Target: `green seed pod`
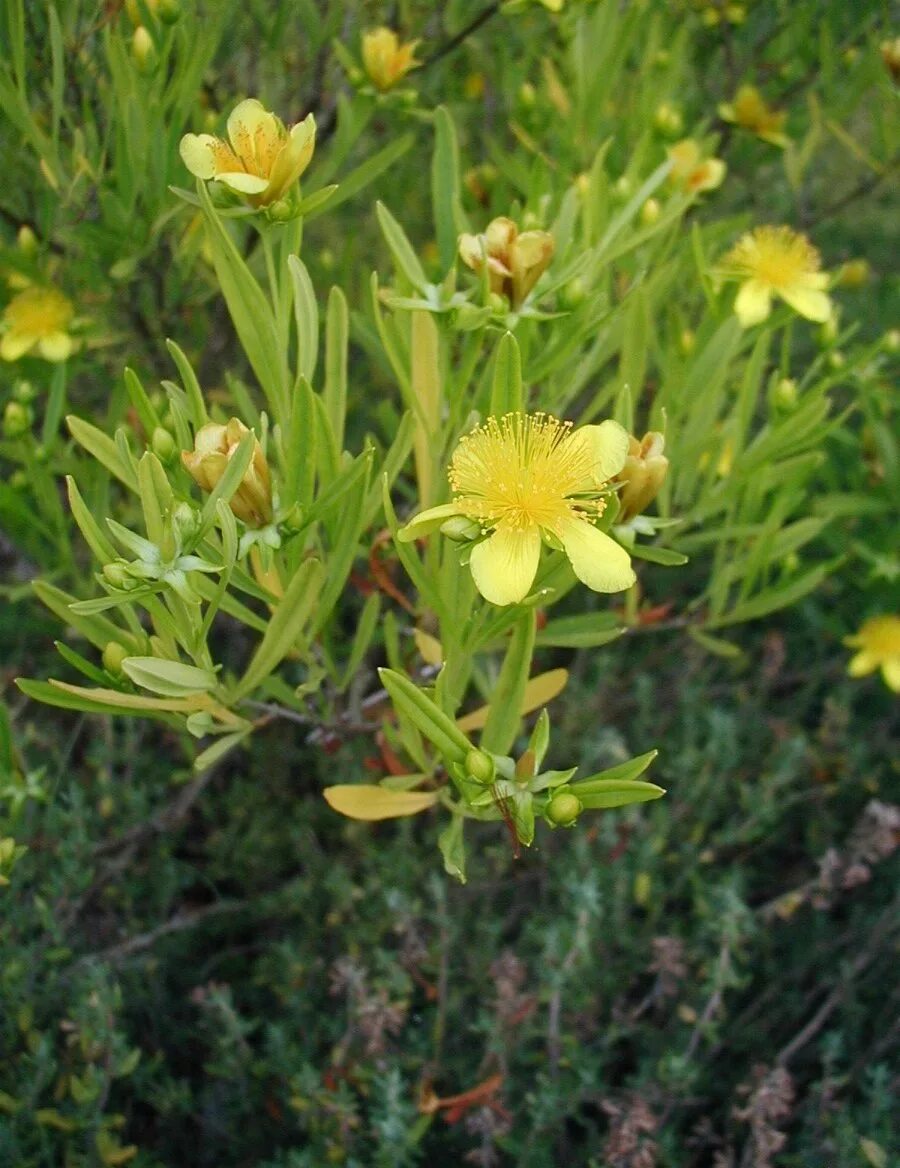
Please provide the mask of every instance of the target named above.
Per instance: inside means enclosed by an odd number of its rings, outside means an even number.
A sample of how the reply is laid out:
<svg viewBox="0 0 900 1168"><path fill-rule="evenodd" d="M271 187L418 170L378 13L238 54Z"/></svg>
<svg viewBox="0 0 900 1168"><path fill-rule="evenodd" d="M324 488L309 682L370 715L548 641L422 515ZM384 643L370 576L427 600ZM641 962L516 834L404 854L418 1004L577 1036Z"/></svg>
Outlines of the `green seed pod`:
<svg viewBox="0 0 900 1168"><path fill-rule="evenodd" d="M563 827L570 827L574 825L583 810L582 804L578 797L570 791L563 790L556 793L548 804L545 814L547 818L553 825Z"/></svg>
<svg viewBox="0 0 900 1168"><path fill-rule="evenodd" d="M167 463L171 461L177 449L175 440L169 431L161 427L156 427L153 432L151 440L151 447L154 453L163 463Z"/></svg>
<svg viewBox="0 0 900 1168"><path fill-rule="evenodd" d="M118 677L122 675L122 663L129 654L127 650L118 642L114 641L107 642L102 654L102 663L105 670L113 676Z"/></svg>
<svg viewBox="0 0 900 1168"><path fill-rule="evenodd" d="M494 781L496 770L493 759L486 752L473 748L467 754L465 760L465 769L468 775L480 783L488 785Z"/></svg>

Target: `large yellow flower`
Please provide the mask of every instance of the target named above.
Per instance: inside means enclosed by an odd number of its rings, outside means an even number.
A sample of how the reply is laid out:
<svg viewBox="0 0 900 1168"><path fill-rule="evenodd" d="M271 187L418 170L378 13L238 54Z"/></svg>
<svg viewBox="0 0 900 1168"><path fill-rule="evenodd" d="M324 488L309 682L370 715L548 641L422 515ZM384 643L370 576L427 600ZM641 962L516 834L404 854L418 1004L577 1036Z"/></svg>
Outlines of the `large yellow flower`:
<svg viewBox="0 0 900 1168"><path fill-rule="evenodd" d="M717 111L722 119L750 132L765 141L777 146L785 146L789 140L784 130L787 113L771 109L756 88L746 84L740 88L731 103L722 103Z"/></svg>
<svg viewBox="0 0 900 1168"><path fill-rule="evenodd" d="M723 160L716 158L704 158L699 144L693 139L685 139L669 147L667 152L671 163L670 178L674 185L680 187L687 193L698 194L715 189L722 183L726 172L726 165Z"/></svg>
<svg viewBox="0 0 900 1168"><path fill-rule="evenodd" d="M885 682L893 692L900 692L900 615L881 615L868 619L855 635L845 638L845 645L859 649L849 662L848 671L851 677L864 676L880 668Z"/></svg>
<svg viewBox="0 0 900 1168"><path fill-rule="evenodd" d="M819 254L806 237L786 227L763 226L745 234L723 260L720 269L723 277L742 280L735 303L735 311L743 327L749 327L767 318L771 310L772 295L777 295L802 316L813 321L823 322L831 318L832 303L824 290L829 282L827 274L821 271Z"/></svg>
<svg viewBox="0 0 900 1168"><path fill-rule="evenodd" d="M257 99L249 99L240 103L230 114L227 124L228 141L208 134L187 134L180 142L181 156L188 170L202 180L217 180L244 197L253 207L268 206L283 197L304 172L312 157L315 145L316 124L312 114L288 130L277 116L266 110Z"/></svg>
<svg viewBox="0 0 900 1168"><path fill-rule="evenodd" d="M542 541L564 550L577 577L595 591L609 593L627 589L635 580L629 555L620 545L593 524L603 512L611 481L624 467L629 447L629 434L614 420L573 429L571 424L547 415L513 413L498 419L494 417L462 438L453 455L448 473L455 501L421 512L398 535L406 543L459 516L479 527L484 538L471 549L470 565L475 584L481 595L496 605L516 604L528 595L537 573Z"/></svg>
<svg viewBox="0 0 900 1168"><path fill-rule="evenodd" d="M392 88L409 72L423 64L413 56L420 41L416 40L401 44L396 32L386 27L379 27L364 34L362 41L362 53L363 63L366 73L373 84L380 92L386 92Z"/></svg>
<svg viewBox="0 0 900 1168"><path fill-rule="evenodd" d="M75 349L75 342L67 331L74 314L72 303L56 289L34 285L25 288L6 305L2 315L0 345L0 358L13 362L31 351L48 361L59 362L66 360Z"/></svg>
<svg viewBox="0 0 900 1168"><path fill-rule="evenodd" d="M483 234L476 235L465 233L459 237L458 248L460 257L467 266L477 272L487 268L490 290L506 296L513 308L519 308L552 260L555 248L553 237L545 231L535 230L519 233L518 225L508 217L497 217L489 224Z"/></svg>

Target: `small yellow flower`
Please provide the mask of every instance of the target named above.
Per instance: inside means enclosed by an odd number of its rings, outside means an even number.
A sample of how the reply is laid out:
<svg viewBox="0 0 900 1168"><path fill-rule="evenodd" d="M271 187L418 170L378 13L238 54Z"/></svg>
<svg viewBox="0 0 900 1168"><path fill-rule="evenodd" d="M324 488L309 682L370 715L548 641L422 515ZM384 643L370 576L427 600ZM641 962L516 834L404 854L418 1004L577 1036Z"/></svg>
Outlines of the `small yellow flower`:
<svg viewBox="0 0 900 1168"><path fill-rule="evenodd" d="M693 139L685 139L668 148L667 153L672 164L670 172L670 181L687 193L698 194L715 189L722 184L726 171L726 165L723 160L716 158L704 158L699 144Z"/></svg>
<svg viewBox="0 0 900 1168"><path fill-rule="evenodd" d="M819 254L806 237L786 227L761 226L744 235L723 260L720 270L723 277L742 280L735 303L735 311L743 328L749 327L767 318L770 313L772 296L779 296L803 317L820 323L828 320L832 312L832 304L824 289L828 286L828 275L821 271Z"/></svg>
<svg viewBox="0 0 900 1168"><path fill-rule="evenodd" d="M194 451L182 451L181 458L186 469L204 491L211 492L220 480L230 459L249 429L237 418L231 418L227 424L207 423L196 432ZM273 522L273 507L269 468L263 451L258 440L254 438L254 448L251 461L236 492L231 497L230 506L233 513L249 527L259 528Z"/></svg>
<svg viewBox="0 0 900 1168"><path fill-rule="evenodd" d="M25 288L6 305L0 323L0 357L8 361L16 360L33 350L35 354L51 362L65 361L75 349L76 343L68 332L74 313L72 303L57 289L33 285Z"/></svg>
<svg viewBox="0 0 900 1168"><path fill-rule="evenodd" d="M377 90L384 93L392 88L412 70L423 64L413 57L420 40L416 40L401 44L396 32L386 27L380 27L364 34L362 42L362 58L366 73Z"/></svg>
<svg viewBox="0 0 900 1168"><path fill-rule="evenodd" d="M619 494L620 512L617 521L625 522L644 512L660 491L668 471L669 461L664 454L665 438L660 432L649 432L640 440L630 435L628 453L623 467L616 477L616 481L623 484Z"/></svg>
<svg viewBox="0 0 900 1168"><path fill-rule="evenodd" d="M203 180L216 179L242 196L254 207L269 206L284 196L303 173L311 160L315 145L316 124L312 114L288 130L280 120L253 98L240 103L230 114L227 124L228 141L208 134L187 134L180 142L181 157L190 173Z"/></svg>
<svg viewBox="0 0 900 1168"><path fill-rule="evenodd" d="M514 309L520 307L552 260L555 248L553 237L545 231L535 230L519 233L518 225L510 219L500 216L490 223L483 234L476 235L465 233L459 237L458 246L460 258L472 271L481 272L486 265L491 292L505 295Z"/></svg>
<svg viewBox="0 0 900 1168"><path fill-rule="evenodd" d="M885 682L893 692L900 692L900 615L880 615L868 619L855 635L845 638L844 644L859 650L849 661L848 672L851 677L862 677L880 668Z"/></svg>
<svg viewBox="0 0 900 1168"><path fill-rule="evenodd" d="M719 106L718 113L722 119L752 133L771 144L782 147L786 145L789 140L783 129L788 115L784 112L775 110L770 107L756 88L746 84L740 88L731 103L724 103Z"/></svg>
<svg viewBox="0 0 900 1168"><path fill-rule="evenodd" d="M517 604L528 595L537 573L542 542L564 550L578 579L597 592L611 593L627 589L636 581L629 555L617 542L594 525L605 509L605 497L612 489L610 483L624 466L629 446L629 434L615 421L575 428L546 414L513 414L489 419L461 439L451 459L449 477L455 501L420 512L398 535L403 542L411 541L450 520L468 522L485 536L471 548L470 565L476 587L484 598L497 605Z"/></svg>

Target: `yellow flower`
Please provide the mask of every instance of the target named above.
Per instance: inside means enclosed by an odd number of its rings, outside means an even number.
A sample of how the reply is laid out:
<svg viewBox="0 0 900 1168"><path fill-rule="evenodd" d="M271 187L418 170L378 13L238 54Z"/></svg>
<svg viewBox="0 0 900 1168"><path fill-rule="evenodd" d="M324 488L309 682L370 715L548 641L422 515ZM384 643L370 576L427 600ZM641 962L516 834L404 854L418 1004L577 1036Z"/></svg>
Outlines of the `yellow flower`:
<svg viewBox="0 0 900 1168"><path fill-rule="evenodd" d="M0 324L0 358L13 362L31 351L48 361L59 362L66 360L75 349L75 342L68 332L74 313L72 303L61 293L51 287L29 286L15 296L5 307Z"/></svg>
<svg viewBox="0 0 900 1168"><path fill-rule="evenodd" d="M880 615L868 619L855 635L845 638L844 643L859 650L849 661L848 674L853 677L864 676L880 668L885 682L893 692L900 692L900 615Z"/></svg>
<svg viewBox="0 0 900 1168"><path fill-rule="evenodd" d="M779 296L803 317L820 323L828 320L832 312L832 303L824 290L828 284L828 275L821 271L819 254L806 237L786 227L761 226L744 235L724 259L720 268L722 276L742 280L735 303L735 311L743 327L749 327L767 318L771 310L772 295Z"/></svg>
<svg viewBox="0 0 900 1168"><path fill-rule="evenodd" d="M477 589L486 600L498 605L518 603L528 595L537 573L542 541L564 550L577 577L595 591L609 593L627 589L636 580L627 551L593 524L605 509L605 497L613 489L609 484L625 464L629 443L628 433L614 420L573 429L571 424L547 415L513 413L498 419L494 416L462 438L453 455L448 473L455 501L421 512L398 535L406 543L451 520L468 522L486 537L473 546L469 562Z"/></svg>
<svg viewBox="0 0 900 1168"><path fill-rule="evenodd" d="M717 111L722 119L750 132L771 144L784 147L789 140L784 131L787 116L786 112L776 111L769 106L756 88L749 85L740 87L732 103L722 103Z"/></svg>
<svg viewBox="0 0 900 1168"><path fill-rule="evenodd" d="M717 157L704 159L699 145L694 139L685 139L668 148L667 154L672 164L670 172L670 180L687 193L698 194L717 188L723 181L726 171L726 163Z"/></svg>
<svg viewBox="0 0 900 1168"><path fill-rule="evenodd" d="M658 432L649 432L640 440L630 435L628 453L623 467L616 477L616 481L623 484L619 494L620 510L617 520L624 523L643 512L658 494L667 475L669 462L663 453L665 442L664 436Z"/></svg>
<svg viewBox="0 0 900 1168"><path fill-rule="evenodd" d="M237 418L231 418L227 424L207 423L196 432L193 452L181 451L182 462L193 478L204 491L211 492L220 480L230 459L249 429ZM250 528L260 528L272 522L273 510L269 468L263 451L258 440L254 438L254 447L251 461L236 492L231 496L230 505L232 512Z"/></svg>
<svg viewBox="0 0 900 1168"><path fill-rule="evenodd" d="M458 246L460 258L472 270L480 273L486 265L491 292L505 295L513 308L519 308L552 260L555 247L553 237L545 231L531 230L520 234L516 222L504 217L498 217L490 223L483 234L475 235L464 233L459 237Z"/></svg>
<svg viewBox="0 0 900 1168"><path fill-rule="evenodd" d="M181 157L190 173L203 180L216 179L245 198L254 207L266 207L282 198L299 178L309 164L314 151L316 126L312 113L288 130L279 118L265 109L258 100L249 99L240 103L230 114L227 124L228 141L208 134L187 134L180 142Z"/></svg>
<svg viewBox="0 0 900 1168"><path fill-rule="evenodd" d="M363 63L366 73L373 84L380 92L386 92L392 88L410 71L420 66L422 62L414 59L414 52L420 41L416 40L402 44L394 31L386 27L380 27L364 34L362 42L362 53Z"/></svg>

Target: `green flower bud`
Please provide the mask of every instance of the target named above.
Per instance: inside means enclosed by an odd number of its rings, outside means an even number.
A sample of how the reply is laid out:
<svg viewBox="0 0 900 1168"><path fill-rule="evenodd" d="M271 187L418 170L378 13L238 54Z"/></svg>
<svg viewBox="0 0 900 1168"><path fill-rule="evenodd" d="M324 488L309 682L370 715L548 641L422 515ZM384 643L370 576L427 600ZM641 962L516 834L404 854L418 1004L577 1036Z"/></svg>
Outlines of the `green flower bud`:
<svg viewBox="0 0 900 1168"><path fill-rule="evenodd" d="M465 760L465 769L468 775L476 781L485 785L489 785L494 781L496 770L493 759L484 751L472 748L467 754Z"/></svg>
<svg viewBox="0 0 900 1168"><path fill-rule="evenodd" d="M612 187L612 192L613 198L620 202L624 202L630 197L633 192L634 188L632 180L627 176L623 174L616 181Z"/></svg>
<svg viewBox="0 0 900 1168"><path fill-rule="evenodd" d="M884 333L881 342L882 346L887 352L894 353L900 352L900 329L891 329Z"/></svg>
<svg viewBox="0 0 900 1168"><path fill-rule="evenodd" d="M671 104L666 102L659 105L654 115L654 125L659 132L668 137L679 137L683 130L683 118L681 112Z"/></svg>
<svg viewBox="0 0 900 1168"><path fill-rule="evenodd" d="M29 481L27 473L23 469L19 468L13 472L8 481L10 486L17 490L24 490L28 485Z"/></svg>
<svg viewBox="0 0 900 1168"><path fill-rule="evenodd" d="M522 105L528 107L533 107L536 102L536 91L534 86L530 82L525 82L520 86L518 97Z"/></svg>
<svg viewBox="0 0 900 1168"><path fill-rule="evenodd" d="M481 527L478 522L463 516L454 516L443 523L440 528L441 533L452 540L459 542L465 542L477 538L481 533Z"/></svg>
<svg viewBox="0 0 900 1168"><path fill-rule="evenodd" d="M122 675L122 663L129 654L127 650L118 642L114 641L109 641L105 647L102 654L102 663L105 670L116 678Z"/></svg>
<svg viewBox="0 0 900 1168"><path fill-rule="evenodd" d="M17 401L11 401L6 404L3 416L2 428L3 436L8 439L18 439L30 431L34 416L30 407Z"/></svg>
<svg viewBox="0 0 900 1168"><path fill-rule="evenodd" d="M648 226L653 224L659 219L661 212L661 206L658 200L654 198L649 198L643 204L640 211L640 219L643 224Z"/></svg>
<svg viewBox="0 0 900 1168"><path fill-rule="evenodd" d="M561 304L564 308L573 309L583 303L587 296L587 287L584 280L580 277L576 277L563 287L560 294L560 300Z"/></svg>
<svg viewBox="0 0 900 1168"><path fill-rule="evenodd" d="M157 65L157 52L150 33L145 26L139 25L135 30L132 38L131 49L132 57L139 71L144 74L151 74Z"/></svg>
<svg viewBox="0 0 900 1168"><path fill-rule="evenodd" d="M162 22L166 24L173 24L177 22L181 15L181 6L178 0L159 0L157 8L157 14Z"/></svg>
<svg viewBox="0 0 900 1168"><path fill-rule="evenodd" d="M32 384L28 380L20 379L14 385L12 395L14 400L26 405L30 404L37 396L37 392Z"/></svg>
<svg viewBox="0 0 900 1168"><path fill-rule="evenodd" d="M174 438L170 432L161 427L156 427L153 432L151 440L151 448L154 454L164 463L170 462L178 448Z"/></svg>
<svg viewBox="0 0 900 1168"><path fill-rule="evenodd" d="M121 591L130 591L139 586L138 582L129 570L129 565L123 561L114 561L103 566L102 576L111 587Z"/></svg>
<svg viewBox="0 0 900 1168"><path fill-rule="evenodd" d="M26 257L30 257L34 256L37 250L37 239L34 232L31 227L26 224L20 227L17 233L16 241L19 249Z"/></svg>
<svg viewBox="0 0 900 1168"><path fill-rule="evenodd" d="M504 313L504 316L510 307L505 297L498 293L490 293L488 299L488 304L494 313L499 315Z"/></svg>
<svg viewBox="0 0 900 1168"><path fill-rule="evenodd" d="M569 827L574 825L583 809L582 803L574 793L563 790L556 793L550 801L545 812L547 818L554 826Z"/></svg>
<svg viewBox="0 0 900 1168"><path fill-rule="evenodd" d="M795 379L789 378L780 378L775 384L771 392L771 402L774 408L787 412L795 408L798 400L797 384Z"/></svg>

